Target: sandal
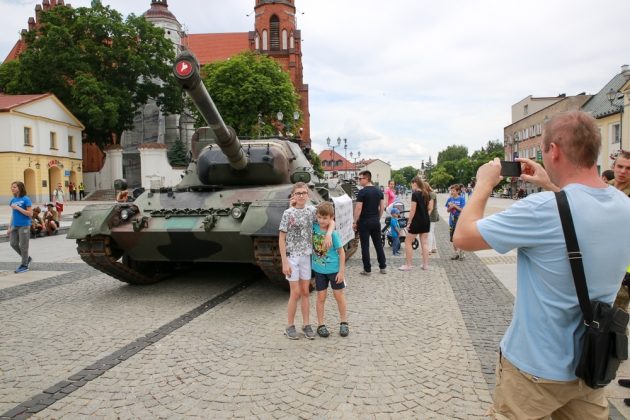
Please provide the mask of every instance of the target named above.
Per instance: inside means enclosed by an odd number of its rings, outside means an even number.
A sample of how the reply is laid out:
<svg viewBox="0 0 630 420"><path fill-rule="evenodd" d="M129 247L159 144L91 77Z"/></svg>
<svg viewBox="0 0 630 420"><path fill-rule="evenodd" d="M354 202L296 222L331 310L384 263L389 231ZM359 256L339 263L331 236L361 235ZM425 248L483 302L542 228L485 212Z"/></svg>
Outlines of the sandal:
<svg viewBox="0 0 630 420"><path fill-rule="evenodd" d="M329 336L330 335L329 331L325 325L319 325L316 331L319 336L324 338Z"/></svg>
<svg viewBox="0 0 630 420"><path fill-rule="evenodd" d="M343 322L341 323L340 324L340 336L345 337L349 335L349 327L347 322Z"/></svg>

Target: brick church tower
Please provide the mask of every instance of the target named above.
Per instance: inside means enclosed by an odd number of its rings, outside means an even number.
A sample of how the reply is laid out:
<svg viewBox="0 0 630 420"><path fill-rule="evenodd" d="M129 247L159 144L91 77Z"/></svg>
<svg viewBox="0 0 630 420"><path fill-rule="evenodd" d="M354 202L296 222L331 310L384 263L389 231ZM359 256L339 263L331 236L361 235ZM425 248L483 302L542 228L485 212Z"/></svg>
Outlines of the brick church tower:
<svg viewBox="0 0 630 420"><path fill-rule="evenodd" d="M299 106L301 111L302 128L301 132L294 135L301 137L304 146L310 147L310 118L308 90L308 85L303 83L303 74L300 30L297 29L295 0L255 0L255 30L249 33L250 50L256 51L269 56L279 63L283 69L288 73L294 86L300 98ZM284 122L290 124L294 122L289 120L293 116L286 116Z"/></svg>

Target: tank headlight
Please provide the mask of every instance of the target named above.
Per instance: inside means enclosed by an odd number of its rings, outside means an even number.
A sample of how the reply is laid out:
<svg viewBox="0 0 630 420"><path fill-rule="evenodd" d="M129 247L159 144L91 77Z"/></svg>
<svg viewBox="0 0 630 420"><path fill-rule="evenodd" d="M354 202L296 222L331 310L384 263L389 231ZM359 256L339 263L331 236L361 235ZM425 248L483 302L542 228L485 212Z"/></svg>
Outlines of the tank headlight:
<svg viewBox="0 0 630 420"><path fill-rule="evenodd" d="M123 221L127 221L131 215L133 213L128 209L122 209L120 215L121 220Z"/></svg>
<svg viewBox="0 0 630 420"><path fill-rule="evenodd" d="M243 217L244 213L245 213L243 208L239 206L235 207L233 207L231 211L231 214L234 219L239 219Z"/></svg>

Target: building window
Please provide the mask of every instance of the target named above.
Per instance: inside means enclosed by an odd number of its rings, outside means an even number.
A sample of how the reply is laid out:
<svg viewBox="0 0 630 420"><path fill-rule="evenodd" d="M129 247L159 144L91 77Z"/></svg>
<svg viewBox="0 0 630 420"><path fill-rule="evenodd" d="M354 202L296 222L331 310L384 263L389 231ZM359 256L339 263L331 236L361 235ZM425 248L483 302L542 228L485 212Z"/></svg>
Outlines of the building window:
<svg viewBox="0 0 630 420"><path fill-rule="evenodd" d="M256 33L255 36L255 50L260 50L260 39L258 33Z"/></svg>
<svg viewBox="0 0 630 420"><path fill-rule="evenodd" d="M288 34L287 30L283 30L282 33L282 50L285 51L288 49Z"/></svg>
<svg viewBox="0 0 630 420"><path fill-rule="evenodd" d="M30 127L24 127L24 145L27 146L33 146L32 139L32 132Z"/></svg>
<svg viewBox="0 0 630 420"><path fill-rule="evenodd" d="M264 51L268 50L268 34L267 30L263 30L262 35L262 50Z"/></svg>
<svg viewBox="0 0 630 420"><path fill-rule="evenodd" d="M620 124L615 124L612 126L611 135L612 139L611 140L613 144L617 144L620 143Z"/></svg>
<svg viewBox="0 0 630 420"><path fill-rule="evenodd" d="M56 132L50 132L50 149L55 150L57 150L57 139Z"/></svg>
<svg viewBox="0 0 630 420"><path fill-rule="evenodd" d="M289 41L289 47L292 51L295 47L295 44L294 35L292 32Z"/></svg>
<svg viewBox="0 0 630 420"><path fill-rule="evenodd" d="M75 152L74 143L74 137L72 136L68 136L68 152L73 153Z"/></svg>
<svg viewBox="0 0 630 420"><path fill-rule="evenodd" d="M280 25L279 18L274 14L270 19L270 45L272 51L276 51L280 50Z"/></svg>

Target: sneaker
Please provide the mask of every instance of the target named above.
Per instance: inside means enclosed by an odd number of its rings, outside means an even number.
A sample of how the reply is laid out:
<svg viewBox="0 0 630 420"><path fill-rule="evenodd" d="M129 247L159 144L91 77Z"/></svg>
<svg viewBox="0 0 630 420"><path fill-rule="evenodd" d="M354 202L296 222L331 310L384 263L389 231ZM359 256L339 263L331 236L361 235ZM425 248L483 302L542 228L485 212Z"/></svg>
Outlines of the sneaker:
<svg viewBox="0 0 630 420"><path fill-rule="evenodd" d="M464 252L460 253L459 258L460 260L464 260L464 253L462 253Z"/></svg>
<svg viewBox="0 0 630 420"><path fill-rule="evenodd" d="M379 270L380 274L387 274L387 273L386 269L381 269Z"/></svg>
<svg viewBox="0 0 630 420"><path fill-rule="evenodd" d="M288 338L294 340L298 340L299 338L296 329L294 325L290 325L292 326L287 327L284 333L287 337Z"/></svg>
<svg viewBox="0 0 630 420"><path fill-rule="evenodd" d="M13 272L17 273L21 273L25 272L29 270L27 266L21 265Z"/></svg>
<svg viewBox="0 0 630 420"><path fill-rule="evenodd" d="M343 322L341 323L340 324L340 336L345 337L349 335L349 327L347 322Z"/></svg>
<svg viewBox="0 0 630 420"><path fill-rule="evenodd" d="M31 265L30 264L32 261L32 257L30 256L28 258L27 265L26 265L27 267Z"/></svg>
<svg viewBox="0 0 630 420"><path fill-rule="evenodd" d="M305 325L302 330L306 338L310 339L311 340L315 339L315 334L310 324L306 325Z"/></svg>
<svg viewBox="0 0 630 420"><path fill-rule="evenodd" d="M364 276L370 276L371 274L371 272L361 271L360 274Z"/></svg>
<svg viewBox="0 0 630 420"><path fill-rule="evenodd" d="M429 252L433 254L437 253L437 249L433 249Z"/></svg>
<svg viewBox="0 0 630 420"><path fill-rule="evenodd" d="M410 271L413 267L409 265L404 265L398 268L401 271Z"/></svg>
<svg viewBox="0 0 630 420"><path fill-rule="evenodd" d="M458 254L456 254L449 259L454 260L458 260L460 259L460 255Z"/></svg>
<svg viewBox="0 0 630 420"><path fill-rule="evenodd" d="M330 335L329 331L325 325L319 325L317 329L317 334L321 337L325 338L329 336Z"/></svg>

